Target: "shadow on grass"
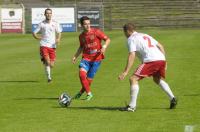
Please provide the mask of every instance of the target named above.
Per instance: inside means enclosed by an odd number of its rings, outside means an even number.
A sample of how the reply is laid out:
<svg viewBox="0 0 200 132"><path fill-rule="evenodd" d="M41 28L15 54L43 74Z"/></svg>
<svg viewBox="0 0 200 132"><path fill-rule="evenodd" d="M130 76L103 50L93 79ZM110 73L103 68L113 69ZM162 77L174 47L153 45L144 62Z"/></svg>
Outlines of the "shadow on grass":
<svg viewBox="0 0 200 132"><path fill-rule="evenodd" d="M124 107L114 107L110 106L112 107L106 106L108 107L102 106L88 106L78 107L74 107L70 105L69 107L60 107L59 105L57 106L52 106L52 108L62 109L75 110L97 110L112 111L125 111L121 109ZM52 97L31 97L33 98L29 97L31 98L17 98L13 100L39 100L37 101L44 100L58 100L58 98ZM170 110L169 108L165 107L139 107L138 109L139 111L148 110Z"/></svg>
<svg viewBox="0 0 200 132"><path fill-rule="evenodd" d="M94 106L90 107L69 107L66 109L76 109L89 110L101 110L112 111L116 111L121 109L121 107L103 107L97 106Z"/></svg>
<svg viewBox="0 0 200 132"><path fill-rule="evenodd" d="M17 98L13 100L58 100L58 98L52 97L35 97L31 98L32 97L28 98Z"/></svg>
<svg viewBox="0 0 200 132"><path fill-rule="evenodd" d="M200 94L185 94L182 96L190 96L188 97L195 96L200 96Z"/></svg>
<svg viewBox="0 0 200 132"><path fill-rule="evenodd" d="M102 107L98 106L88 107L70 107L72 106L68 107L62 107L56 106L58 107L52 107L54 108L58 108L72 110L97 110L112 111L117 111L126 112L128 111L124 111L122 108L124 107ZM149 110L169 110L169 108L157 108L153 107L155 108L138 108L139 112L140 111L146 110L144 111Z"/></svg>
<svg viewBox="0 0 200 132"><path fill-rule="evenodd" d="M39 81L26 80L22 80L14 81L9 80L7 81L0 81L0 83L38 83Z"/></svg>
<svg viewBox="0 0 200 132"><path fill-rule="evenodd" d="M158 110L169 110L169 108L167 107L162 107L164 108L158 107L152 107L154 108L148 107L149 108L145 107L141 107L138 109L143 110L147 109Z"/></svg>
<svg viewBox="0 0 200 132"><path fill-rule="evenodd" d="M102 107L98 106L86 107L73 107L69 106L71 107L67 107L53 106L55 107L51 107L54 108L66 109L71 110L98 110L113 111L118 111L122 108L120 107Z"/></svg>

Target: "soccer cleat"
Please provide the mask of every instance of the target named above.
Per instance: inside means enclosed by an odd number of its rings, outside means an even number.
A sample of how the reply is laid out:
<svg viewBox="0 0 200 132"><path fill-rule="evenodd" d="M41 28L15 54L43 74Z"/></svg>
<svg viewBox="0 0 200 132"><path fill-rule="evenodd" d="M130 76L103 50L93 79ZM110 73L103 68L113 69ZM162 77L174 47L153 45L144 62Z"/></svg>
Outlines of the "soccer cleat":
<svg viewBox="0 0 200 132"><path fill-rule="evenodd" d="M52 82L52 79L48 79L47 81L48 83Z"/></svg>
<svg viewBox="0 0 200 132"><path fill-rule="evenodd" d="M80 98L82 94L79 92L71 99L79 99Z"/></svg>
<svg viewBox="0 0 200 132"><path fill-rule="evenodd" d="M92 100L90 99L94 96L91 94L90 94L86 96L85 100L90 101L88 100Z"/></svg>
<svg viewBox="0 0 200 132"><path fill-rule="evenodd" d="M122 111L135 112L136 110L136 108L134 107L132 108L131 106L127 105L126 107L119 109Z"/></svg>
<svg viewBox="0 0 200 132"><path fill-rule="evenodd" d="M178 101L177 100L175 97L170 101L170 109L175 109Z"/></svg>

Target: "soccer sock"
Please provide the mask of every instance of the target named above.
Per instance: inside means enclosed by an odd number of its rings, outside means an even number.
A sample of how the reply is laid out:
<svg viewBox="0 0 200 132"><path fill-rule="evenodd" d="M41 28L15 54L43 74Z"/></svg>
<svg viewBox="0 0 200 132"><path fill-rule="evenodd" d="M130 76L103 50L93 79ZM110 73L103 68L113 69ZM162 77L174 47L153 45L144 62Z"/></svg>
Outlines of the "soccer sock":
<svg viewBox="0 0 200 132"><path fill-rule="evenodd" d="M85 89L82 87L80 91L81 94L85 92Z"/></svg>
<svg viewBox="0 0 200 132"><path fill-rule="evenodd" d="M80 79L82 86L82 88L80 92L81 92L84 87L84 89L88 95L89 91L90 93L90 88L89 83L87 79L87 73L84 71L80 71L79 74Z"/></svg>
<svg viewBox="0 0 200 132"><path fill-rule="evenodd" d="M87 79L89 84L90 87L93 80L89 79ZM85 90L83 86L80 91L81 94L84 93Z"/></svg>
<svg viewBox="0 0 200 132"><path fill-rule="evenodd" d="M89 84L90 87L93 80L89 79L87 79Z"/></svg>
<svg viewBox="0 0 200 132"><path fill-rule="evenodd" d="M130 92L131 100L129 106L133 108L136 108L137 97L139 92L139 86L137 83L136 85L132 85L130 88Z"/></svg>
<svg viewBox="0 0 200 132"><path fill-rule="evenodd" d="M167 93L167 94L170 98L170 100L174 98L174 96L169 86L164 80L160 80L159 86L160 86L165 93Z"/></svg>
<svg viewBox="0 0 200 132"><path fill-rule="evenodd" d="M51 70L50 66L45 66L45 68L46 74L48 79L51 79Z"/></svg>

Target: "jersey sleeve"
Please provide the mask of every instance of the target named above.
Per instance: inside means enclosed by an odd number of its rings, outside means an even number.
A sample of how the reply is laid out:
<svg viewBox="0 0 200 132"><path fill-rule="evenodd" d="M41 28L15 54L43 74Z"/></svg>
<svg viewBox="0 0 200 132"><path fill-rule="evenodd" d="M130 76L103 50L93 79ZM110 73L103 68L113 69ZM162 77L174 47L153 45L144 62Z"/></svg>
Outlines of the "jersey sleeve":
<svg viewBox="0 0 200 132"><path fill-rule="evenodd" d="M96 36L101 39L103 40L107 40L108 38L108 36L104 34L101 30L97 29L96 32Z"/></svg>
<svg viewBox="0 0 200 132"><path fill-rule="evenodd" d="M151 40L151 42L153 45L157 45L158 44L158 40L157 42L153 37L149 36Z"/></svg>
<svg viewBox="0 0 200 132"><path fill-rule="evenodd" d="M134 39L128 39L128 44L127 45L129 53L130 52L135 52L136 50L136 44Z"/></svg>
<svg viewBox="0 0 200 132"><path fill-rule="evenodd" d="M42 25L43 24L39 23L36 28L33 32L34 33L38 33L41 29Z"/></svg>

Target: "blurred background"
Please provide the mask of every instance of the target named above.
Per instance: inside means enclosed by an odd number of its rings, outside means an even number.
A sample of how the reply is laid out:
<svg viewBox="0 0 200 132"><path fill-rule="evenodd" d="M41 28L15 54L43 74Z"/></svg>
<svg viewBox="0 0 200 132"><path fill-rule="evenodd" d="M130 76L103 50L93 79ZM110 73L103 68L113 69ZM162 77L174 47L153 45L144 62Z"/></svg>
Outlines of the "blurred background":
<svg viewBox="0 0 200 132"><path fill-rule="evenodd" d="M185 28L200 29L200 0L116 0L54 0L0 0L1 15L1 28L5 29L0 31L5 33L6 27L11 29L13 24L8 23L6 24L2 17L6 14L5 9L9 9L9 15L12 16L16 14L13 10L21 8L22 12L21 24L17 24L12 27L16 28L18 26L23 28L15 32L30 33L35 26L34 20L32 19L37 19L38 16L36 12L36 18L33 18L34 12L33 12L34 8L37 13L37 9L42 8L42 10L46 8L66 8L61 11L63 13L57 13L57 18L59 15L63 15L61 19L68 19L66 20L62 20L64 25L62 25L66 32L71 32L80 30L79 18L84 15L87 15L91 18L93 26L98 27L104 30L111 30L120 29L124 23L130 22L134 22L138 28ZM61 12L58 10L52 13L59 12ZM71 11L67 9L73 9ZM43 17L43 11L42 12Z"/></svg>

